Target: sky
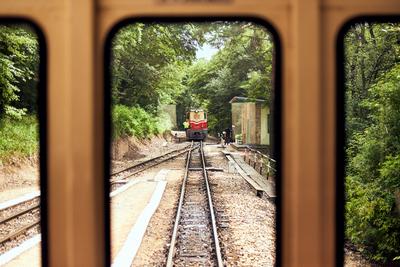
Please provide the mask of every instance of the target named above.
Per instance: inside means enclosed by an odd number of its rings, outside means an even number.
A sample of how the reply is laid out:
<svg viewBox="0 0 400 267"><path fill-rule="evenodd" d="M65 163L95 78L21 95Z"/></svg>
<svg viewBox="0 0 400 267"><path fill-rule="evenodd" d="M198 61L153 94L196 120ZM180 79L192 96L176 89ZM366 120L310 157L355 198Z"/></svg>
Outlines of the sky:
<svg viewBox="0 0 400 267"><path fill-rule="evenodd" d="M199 48L196 52L196 58L199 59L203 58L209 60L210 60L212 56L218 52L218 49L211 46L207 44L204 44L203 46Z"/></svg>

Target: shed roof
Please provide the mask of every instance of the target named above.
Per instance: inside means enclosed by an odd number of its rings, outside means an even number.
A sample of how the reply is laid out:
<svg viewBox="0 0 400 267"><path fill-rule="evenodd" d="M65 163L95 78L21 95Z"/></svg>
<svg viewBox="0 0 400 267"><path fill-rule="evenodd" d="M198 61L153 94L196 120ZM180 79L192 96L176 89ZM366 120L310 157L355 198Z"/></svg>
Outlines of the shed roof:
<svg viewBox="0 0 400 267"><path fill-rule="evenodd" d="M267 100L259 99L255 99L246 97L236 96L232 98L229 102L230 103L245 103L247 102L252 103L256 102L254 103L265 103L266 101Z"/></svg>

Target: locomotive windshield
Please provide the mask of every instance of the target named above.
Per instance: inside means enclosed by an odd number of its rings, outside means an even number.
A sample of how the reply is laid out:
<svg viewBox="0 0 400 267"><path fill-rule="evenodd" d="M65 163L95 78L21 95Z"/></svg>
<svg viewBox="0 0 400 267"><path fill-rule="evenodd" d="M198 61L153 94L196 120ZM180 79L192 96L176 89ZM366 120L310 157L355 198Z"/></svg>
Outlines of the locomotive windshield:
<svg viewBox="0 0 400 267"><path fill-rule="evenodd" d="M193 121L197 121L204 120L205 118L205 112L203 111L191 111L189 114L189 119Z"/></svg>

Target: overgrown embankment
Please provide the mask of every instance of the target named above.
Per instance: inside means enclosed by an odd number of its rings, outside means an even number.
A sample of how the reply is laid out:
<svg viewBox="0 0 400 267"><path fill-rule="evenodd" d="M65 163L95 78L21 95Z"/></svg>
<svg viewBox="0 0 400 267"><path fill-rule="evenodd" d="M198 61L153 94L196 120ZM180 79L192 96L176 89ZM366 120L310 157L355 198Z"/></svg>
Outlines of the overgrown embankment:
<svg viewBox="0 0 400 267"><path fill-rule="evenodd" d="M139 107L130 107L122 105L117 105L113 107L112 115L113 133L113 140L115 140L124 137L135 137L141 139L153 136L161 133L167 130L171 129L172 125L170 119L165 114L161 114L153 115L150 113Z"/></svg>
<svg viewBox="0 0 400 267"><path fill-rule="evenodd" d="M129 107L122 105L114 105L112 112L112 123L113 127L112 142L112 159L116 160L127 159L136 159L142 157L141 150L146 146L152 143L160 144L166 141L168 137L168 133L172 126L170 118L165 114L160 114L154 115L139 107Z"/></svg>
<svg viewBox="0 0 400 267"><path fill-rule="evenodd" d="M38 189L39 180L38 157L39 140L38 139L38 123L36 117L26 115L19 119L15 118L6 118L0 121L0 202L17 196L25 192L30 192Z"/></svg>
<svg viewBox="0 0 400 267"><path fill-rule="evenodd" d="M16 119L8 118L0 121L0 161L1 165L18 159L25 158L31 158L36 156L37 154L39 144L38 131L38 124L37 120L35 116L25 116L20 119Z"/></svg>

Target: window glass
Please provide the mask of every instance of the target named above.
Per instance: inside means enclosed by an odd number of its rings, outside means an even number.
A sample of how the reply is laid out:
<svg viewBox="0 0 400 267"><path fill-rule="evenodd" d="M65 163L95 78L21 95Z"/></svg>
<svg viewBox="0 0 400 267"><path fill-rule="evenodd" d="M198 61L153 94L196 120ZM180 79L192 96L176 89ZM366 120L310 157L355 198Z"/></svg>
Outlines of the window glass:
<svg viewBox="0 0 400 267"><path fill-rule="evenodd" d="M190 111L189 114L190 118L188 119L192 120L197 121L203 120L205 119L205 115L204 111Z"/></svg>
<svg viewBox="0 0 400 267"><path fill-rule="evenodd" d="M28 24L0 24L0 221L0 266L41 266L41 258L40 210L39 157L39 109L38 105L39 91L38 87L39 77L39 43L37 34Z"/></svg>
<svg viewBox="0 0 400 267"><path fill-rule="evenodd" d="M274 266L276 255L275 241L276 237L275 222L276 213L275 198L276 162L272 147L274 141L272 120L274 110L274 64L275 48L271 34L262 26L250 22L216 21L208 23L132 23L120 28L112 38L110 66L112 134L111 155L111 260L114 265L123 262L133 266L165 266L168 262L178 266L202 266L215 265L219 262L233 266Z"/></svg>
<svg viewBox="0 0 400 267"><path fill-rule="evenodd" d="M345 130L346 136L345 149L345 266L399 266L400 260L400 131L400 23L383 23L361 22L352 25L344 37L345 66L344 70L345 86Z"/></svg>

